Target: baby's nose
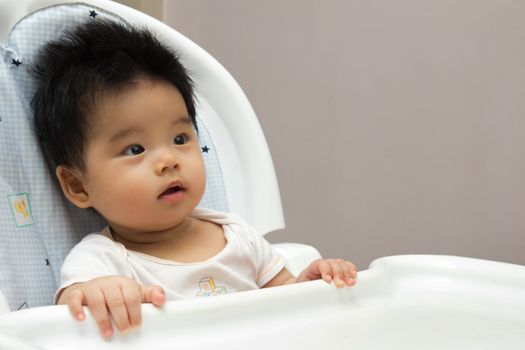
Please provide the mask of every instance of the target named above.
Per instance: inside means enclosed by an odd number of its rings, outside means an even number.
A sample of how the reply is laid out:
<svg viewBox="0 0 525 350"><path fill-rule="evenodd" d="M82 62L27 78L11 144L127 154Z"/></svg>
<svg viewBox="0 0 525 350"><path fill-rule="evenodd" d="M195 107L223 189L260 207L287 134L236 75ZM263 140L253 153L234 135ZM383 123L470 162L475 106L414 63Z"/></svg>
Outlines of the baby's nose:
<svg viewBox="0 0 525 350"><path fill-rule="evenodd" d="M175 169L178 165L177 157L175 155L173 151L167 151L159 155L159 159L155 165L155 171L159 176L170 169Z"/></svg>

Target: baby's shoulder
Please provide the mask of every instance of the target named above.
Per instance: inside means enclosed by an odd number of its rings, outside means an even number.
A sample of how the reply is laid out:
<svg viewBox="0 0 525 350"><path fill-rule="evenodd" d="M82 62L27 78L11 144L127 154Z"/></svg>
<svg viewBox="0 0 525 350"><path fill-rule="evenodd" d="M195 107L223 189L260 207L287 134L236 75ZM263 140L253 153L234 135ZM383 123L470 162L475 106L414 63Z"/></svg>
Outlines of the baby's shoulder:
<svg viewBox="0 0 525 350"><path fill-rule="evenodd" d="M91 233L85 236L80 242L76 244L72 251L91 251L99 253L103 251L112 251L120 254L122 251L121 244L113 240L101 231L102 232Z"/></svg>
<svg viewBox="0 0 525 350"><path fill-rule="evenodd" d="M198 219L202 221L210 222L216 224L220 226L239 226L243 228L246 228L250 226L246 222L236 215L232 213L228 213L204 208L196 208L191 215L194 219Z"/></svg>

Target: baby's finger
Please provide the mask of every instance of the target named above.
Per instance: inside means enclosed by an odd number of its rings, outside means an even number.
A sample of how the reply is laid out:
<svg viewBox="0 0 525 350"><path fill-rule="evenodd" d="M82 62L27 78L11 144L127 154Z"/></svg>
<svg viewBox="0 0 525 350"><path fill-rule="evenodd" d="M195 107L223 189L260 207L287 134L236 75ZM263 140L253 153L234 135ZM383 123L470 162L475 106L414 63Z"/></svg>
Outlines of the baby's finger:
<svg viewBox="0 0 525 350"><path fill-rule="evenodd" d="M329 260L329 261L332 271L334 283L337 288L340 288L345 286L343 267L344 260L340 259L336 259L334 260Z"/></svg>
<svg viewBox="0 0 525 350"><path fill-rule="evenodd" d="M165 302L165 295L163 289L159 286L141 286L142 292L142 302L145 303L151 303L155 305L156 306L162 306Z"/></svg>
<svg viewBox="0 0 525 350"><path fill-rule="evenodd" d="M106 302L103 294L101 290L97 289L95 290L85 291L85 299L88 307L98 326L102 336L106 338L110 338L113 334L113 329L106 305Z"/></svg>
<svg viewBox="0 0 525 350"><path fill-rule="evenodd" d="M355 277L357 273L357 269L356 265L349 261L346 261L346 265L351 269L353 276L354 277Z"/></svg>
<svg viewBox="0 0 525 350"><path fill-rule="evenodd" d="M129 286L123 285L121 288L122 293L127 310L129 319L130 326L133 328L139 327L142 321L141 318L141 294L140 287L135 284L130 284Z"/></svg>
<svg viewBox="0 0 525 350"><path fill-rule="evenodd" d="M333 280L333 275L330 260L328 259L324 260L324 259L319 261L318 268L322 279L328 283L331 283Z"/></svg>
<svg viewBox="0 0 525 350"><path fill-rule="evenodd" d="M356 268L354 264L348 261L344 261L342 265L344 276L344 280L347 286L351 286L355 285L356 281Z"/></svg>
<svg viewBox="0 0 525 350"><path fill-rule="evenodd" d="M73 289L70 293L67 302L70 312L75 319L81 321L85 320L86 317L84 311L83 307L84 295L81 290L77 289Z"/></svg>
<svg viewBox="0 0 525 350"><path fill-rule="evenodd" d="M130 328L130 322L128 314L127 306L122 292L120 288L107 288L102 291L105 299L106 304L118 330L121 332L127 332Z"/></svg>

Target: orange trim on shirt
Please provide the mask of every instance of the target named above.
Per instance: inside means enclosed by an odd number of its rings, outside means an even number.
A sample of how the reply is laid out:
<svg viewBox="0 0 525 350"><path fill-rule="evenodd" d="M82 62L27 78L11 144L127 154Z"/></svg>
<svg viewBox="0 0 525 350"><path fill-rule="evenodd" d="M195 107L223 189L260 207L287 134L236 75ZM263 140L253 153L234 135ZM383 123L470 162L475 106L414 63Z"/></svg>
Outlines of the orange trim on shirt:
<svg viewBox="0 0 525 350"><path fill-rule="evenodd" d="M264 269L259 275L257 279L258 280L267 273L279 262L281 258L278 256L276 256L269 266Z"/></svg>

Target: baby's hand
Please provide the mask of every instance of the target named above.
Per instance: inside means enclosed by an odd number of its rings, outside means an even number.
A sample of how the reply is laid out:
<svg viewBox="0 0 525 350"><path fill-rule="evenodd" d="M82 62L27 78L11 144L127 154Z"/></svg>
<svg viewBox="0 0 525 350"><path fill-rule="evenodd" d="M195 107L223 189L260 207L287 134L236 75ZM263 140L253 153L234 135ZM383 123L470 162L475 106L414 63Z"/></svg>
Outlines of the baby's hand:
<svg viewBox="0 0 525 350"><path fill-rule="evenodd" d="M63 290L57 304L67 304L74 318L82 322L86 317L82 305L87 305L93 317L97 323L100 331L103 337L108 338L113 335L113 330L110 315L113 319L117 328L121 332L126 332L132 328L140 326L141 322L141 303L152 303L157 306L163 305L165 301L165 297L162 288L155 286L144 286L129 278L118 276L106 276L93 279L85 282L72 285Z"/></svg>
<svg viewBox="0 0 525 350"><path fill-rule="evenodd" d="M341 259L318 259L313 262L303 271L299 275L296 280L296 282L301 282L313 280L322 279L328 283L334 282L335 286L339 288L346 286L351 286L355 285L357 272L355 265L348 261Z"/></svg>

